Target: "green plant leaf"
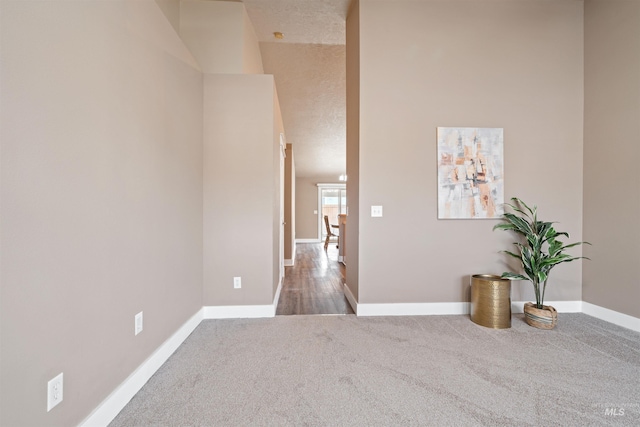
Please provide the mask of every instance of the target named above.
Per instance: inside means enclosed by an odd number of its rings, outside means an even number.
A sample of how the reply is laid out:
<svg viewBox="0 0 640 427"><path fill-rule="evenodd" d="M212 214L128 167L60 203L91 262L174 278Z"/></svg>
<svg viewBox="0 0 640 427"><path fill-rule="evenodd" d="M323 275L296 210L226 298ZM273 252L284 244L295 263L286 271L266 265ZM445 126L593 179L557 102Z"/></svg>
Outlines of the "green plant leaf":
<svg viewBox="0 0 640 427"><path fill-rule="evenodd" d="M503 223L494 225L493 230L513 231L520 238L514 243L518 249L518 252L502 251L508 255L519 260L524 274L513 272L505 272L502 277L517 280L530 280L533 285L537 304L543 304L545 292L550 271L557 265L579 259L589 259L581 256L573 256L565 253L566 250L583 244L591 244L587 242L578 242L566 244L559 239L563 237L569 238L569 233L557 231L553 222L537 220L537 206L531 207L519 198L511 198L512 204L506 203L505 207L512 211L504 213Z"/></svg>
<svg viewBox="0 0 640 427"><path fill-rule="evenodd" d="M526 277L516 273L510 272L503 272L501 277L505 279L520 280L528 280L530 279Z"/></svg>
<svg viewBox="0 0 640 427"><path fill-rule="evenodd" d="M504 250L506 251L502 251L502 252L507 254L517 259L519 259L521 258L520 254L516 254L512 252L508 251Z"/></svg>

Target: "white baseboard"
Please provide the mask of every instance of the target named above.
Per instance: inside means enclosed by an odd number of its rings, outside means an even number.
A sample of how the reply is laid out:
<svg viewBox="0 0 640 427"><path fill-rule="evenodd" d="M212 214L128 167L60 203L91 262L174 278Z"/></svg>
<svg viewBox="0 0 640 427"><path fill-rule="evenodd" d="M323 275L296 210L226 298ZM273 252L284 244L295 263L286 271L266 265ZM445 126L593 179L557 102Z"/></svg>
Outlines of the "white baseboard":
<svg viewBox="0 0 640 427"><path fill-rule="evenodd" d="M470 302L418 303L389 303L375 304L357 303L349 288L345 284L344 289L344 293L347 299L358 316L397 316L420 315L465 315L470 313ZM583 305L583 301L549 301L546 305L552 305L559 313L575 313L582 312ZM513 301L512 304L512 313L523 313L523 308L524 302Z"/></svg>
<svg viewBox="0 0 640 427"><path fill-rule="evenodd" d="M148 358L95 409L85 420L80 423L81 427L107 426L127 404L131 399L195 329L203 319L274 317L282 285L280 282L272 305L238 306L205 306L195 314ZM443 315L456 315L469 314L470 302L436 303L359 304L350 289L344 284L344 293L355 313L360 316ZM640 333L640 319L583 301L548 301L547 305L553 305L559 313L573 313L580 312ZM524 302L512 302L512 313L522 313Z"/></svg>
<svg viewBox="0 0 640 427"><path fill-rule="evenodd" d="M132 398L146 383L195 329L203 319L274 317L282 286L282 281L276 291L272 305L248 306L214 306L204 307L195 314L177 331L168 339L99 405L79 426L83 427L108 426Z"/></svg>
<svg viewBox="0 0 640 427"><path fill-rule="evenodd" d="M284 265L287 266L291 267L294 266L295 259L296 253L296 242L294 239L294 243L292 249L291 259L284 259Z"/></svg>
<svg viewBox="0 0 640 427"><path fill-rule="evenodd" d="M269 304L267 305L254 305L232 306L207 306L203 307L203 311L204 319L220 319L243 318L254 318L275 317L275 309L273 304Z"/></svg>
<svg viewBox="0 0 640 427"><path fill-rule="evenodd" d="M320 243L321 241L321 240L316 238L314 239L296 239L295 242L298 243Z"/></svg>
<svg viewBox="0 0 640 427"><path fill-rule="evenodd" d="M545 301L543 305L549 305L554 307L558 313L578 313L582 312L583 305L583 301ZM523 313L525 301L512 301L511 305L512 313Z"/></svg>
<svg viewBox="0 0 640 427"><path fill-rule="evenodd" d="M582 312L586 314L600 319L632 330L640 333L640 319L623 313L618 312L602 307L583 301L582 304Z"/></svg>
<svg viewBox="0 0 640 427"><path fill-rule="evenodd" d="M284 277L283 277L278 286L274 296L273 305L273 309L274 317L276 312L279 299L282 288L283 287Z"/></svg>
<svg viewBox="0 0 640 427"><path fill-rule="evenodd" d="M346 283L343 286L343 290L344 294L353 310L356 315L358 315L358 305L354 296L349 288Z"/></svg>
<svg viewBox="0 0 640 427"><path fill-rule="evenodd" d="M376 304L358 303L356 314L359 316L398 316L421 315L454 315L469 314L470 310L468 302L452 302L448 303L388 303Z"/></svg>
<svg viewBox="0 0 640 427"><path fill-rule="evenodd" d="M195 314L179 329L168 339L148 358L96 408L79 426L86 427L107 426L119 413L127 404L136 393L142 388L151 377L166 361L193 331L199 325L203 318L203 310L201 309Z"/></svg>
<svg viewBox="0 0 640 427"><path fill-rule="evenodd" d="M436 303L399 303L369 304L357 303L349 288L344 284L344 294L357 316L398 316L421 315L461 315L470 313L470 303L466 302ZM584 313L600 319L635 331L640 333L640 318L638 318L582 301L547 301L544 305L551 305L560 313ZM523 313L524 301L512 301L512 313Z"/></svg>

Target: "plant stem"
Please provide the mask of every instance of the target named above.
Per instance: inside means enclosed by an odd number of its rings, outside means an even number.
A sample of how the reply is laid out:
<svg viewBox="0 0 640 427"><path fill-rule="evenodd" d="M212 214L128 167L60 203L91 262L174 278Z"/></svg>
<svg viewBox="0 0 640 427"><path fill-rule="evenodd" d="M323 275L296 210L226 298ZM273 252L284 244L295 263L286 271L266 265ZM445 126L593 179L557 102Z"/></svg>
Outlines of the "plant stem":
<svg viewBox="0 0 640 427"><path fill-rule="evenodd" d="M540 308L540 288L539 283L537 280L533 282L535 295L536 299L536 307L539 308Z"/></svg>
<svg viewBox="0 0 640 427"><path fill-rule="evenodd" d="M545 280L543 285L542 296L542 297L540 301L539 306L538 308L542 309L543 308L544 298L545 293L548 279L548 275L546 280L545 278Z"/></svg>

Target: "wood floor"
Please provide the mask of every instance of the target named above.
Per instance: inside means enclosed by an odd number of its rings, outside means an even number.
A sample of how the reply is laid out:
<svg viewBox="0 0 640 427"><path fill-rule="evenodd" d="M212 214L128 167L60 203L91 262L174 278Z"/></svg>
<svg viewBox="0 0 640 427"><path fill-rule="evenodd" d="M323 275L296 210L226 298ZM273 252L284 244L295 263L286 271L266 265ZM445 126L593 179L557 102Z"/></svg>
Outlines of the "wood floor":
<svg viewBox="0 0 640 427"><path fill-rule="evenodd" d="M275 315L345 314L355 314L344 295L343 288L345 276L345 266L337 261L338 257L338 251L335 244L330 244L326 252L323 247L323 243L298 243L296 247L296 257L293 267L285 267L285 277Z"/></svg>

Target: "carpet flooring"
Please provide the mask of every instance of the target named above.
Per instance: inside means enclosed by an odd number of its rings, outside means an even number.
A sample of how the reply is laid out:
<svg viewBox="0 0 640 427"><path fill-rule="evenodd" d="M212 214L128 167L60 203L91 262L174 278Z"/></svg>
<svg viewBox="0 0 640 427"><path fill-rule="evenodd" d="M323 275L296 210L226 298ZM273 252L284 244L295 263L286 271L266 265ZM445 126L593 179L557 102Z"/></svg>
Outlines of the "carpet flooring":
<svg viewBox="0 0 640 427"><path fill-rule="evenodd" d="M640 426L640 334L583 314L560 314L558 325L553 331L538 330L527 325L521 315L514 315L511 329L495 330L476 325L466 316L360 317L352 316L281 316L263 319L205 320L111 423L111 427L130 426L538 426Z"/></svg>

